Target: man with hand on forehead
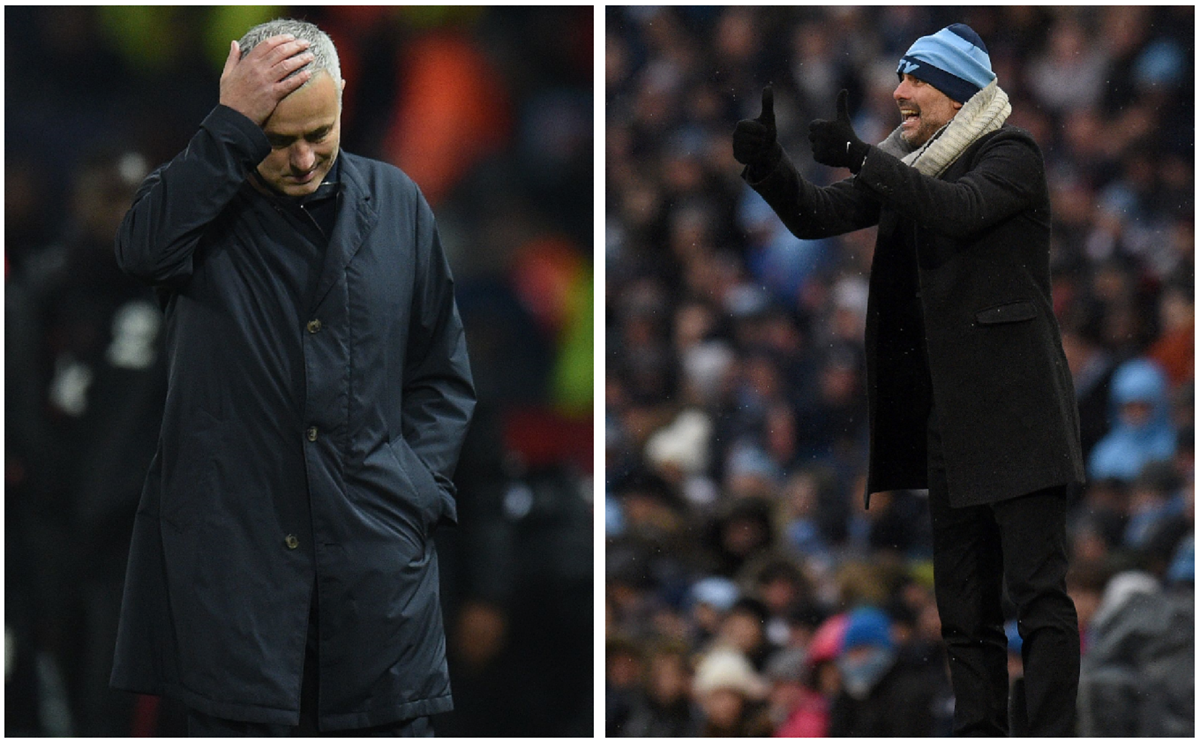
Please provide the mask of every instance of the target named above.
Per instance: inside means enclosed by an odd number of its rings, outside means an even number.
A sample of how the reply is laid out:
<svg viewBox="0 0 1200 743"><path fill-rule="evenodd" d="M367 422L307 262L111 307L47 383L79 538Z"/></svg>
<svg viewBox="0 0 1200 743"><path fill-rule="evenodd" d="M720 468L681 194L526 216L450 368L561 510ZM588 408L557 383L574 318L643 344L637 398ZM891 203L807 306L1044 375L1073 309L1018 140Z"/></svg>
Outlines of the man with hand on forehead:
<svg viewBox="0 0 1200 743"><path fill-rule="evenodd" d="M867 495L898 489L928 489L932 522L936 595L955 696L955 734L1003 737L1010 732L1039 736L1073 735L1080 655L1076 611L1066 589L1067 552L1065 526L1067 488L1084 480L1075 395L1051 305L1049 259L1050 205L1041 151L1028 132L1004 123L1012 109L994 74L984 41L965 24L954 24L917 40L899 62L894 97L902 122L883 142L871 146L855 136L845 90L836 98L836 119L813 121L808 132L816 162L850 169L852 177L823 188L803 180L777 142L772 88L764 89L760 116L737 123L732 146L746 179L798 238L819 239L877 225L865 339L870 438ZM1002 594L1005 589L1016 609L1025 670L1025 698L1010 717Z"/></svg>
<svg viewBox="0 0 1200 743"><path fill-rule="evenodd" d="M137 510L112 679L115 688L176 698L188 706L190 736L432 735L429 716L452 709L433 536L437 526L457 520L452 475L474 406L474 393L451 275L430 208L414 183L395 167L340 150L342 80L336 50L328 36L310 23L280 19L256 27L232 45L220 79L220 101L182 153L145 179L116 237L116 254L122 270L155 286L166 319L169 386L158 446Z"/></svg>

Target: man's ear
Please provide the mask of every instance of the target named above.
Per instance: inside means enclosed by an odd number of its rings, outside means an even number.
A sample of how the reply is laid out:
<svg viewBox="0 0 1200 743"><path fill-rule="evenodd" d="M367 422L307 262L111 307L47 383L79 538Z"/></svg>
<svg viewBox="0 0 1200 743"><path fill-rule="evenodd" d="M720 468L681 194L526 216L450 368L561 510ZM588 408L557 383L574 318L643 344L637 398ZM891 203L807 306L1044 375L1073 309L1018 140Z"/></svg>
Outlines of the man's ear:
<svg viewBox="0 0 1200 743"><path fill-rule="evenodd" d="M955 101L951 98L952 105L953 107L956 111L961 109L962 108L964 104L961 102Z"/></svg>

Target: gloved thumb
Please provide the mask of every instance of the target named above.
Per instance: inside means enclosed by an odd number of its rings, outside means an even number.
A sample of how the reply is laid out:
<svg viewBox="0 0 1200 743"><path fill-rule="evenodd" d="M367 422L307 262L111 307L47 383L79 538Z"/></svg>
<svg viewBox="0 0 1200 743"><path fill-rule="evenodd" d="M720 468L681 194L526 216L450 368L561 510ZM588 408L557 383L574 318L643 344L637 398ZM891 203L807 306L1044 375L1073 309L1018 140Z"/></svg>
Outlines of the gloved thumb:
<svg viewBox="0 0 1200 743"><path fill-rule="evenodd" d="M762 99L762 110L757 120L762 123L773 128L775 121L773 106L773 88L770 84L763 88Z"/></svg>
<svg viewBox="0 0 1200 743"><path fill-rule="evenodd" d="M836 115L838 121L850 124L851 120L848 110L848 89L842 89L838 94L836 102Z"/></svg>

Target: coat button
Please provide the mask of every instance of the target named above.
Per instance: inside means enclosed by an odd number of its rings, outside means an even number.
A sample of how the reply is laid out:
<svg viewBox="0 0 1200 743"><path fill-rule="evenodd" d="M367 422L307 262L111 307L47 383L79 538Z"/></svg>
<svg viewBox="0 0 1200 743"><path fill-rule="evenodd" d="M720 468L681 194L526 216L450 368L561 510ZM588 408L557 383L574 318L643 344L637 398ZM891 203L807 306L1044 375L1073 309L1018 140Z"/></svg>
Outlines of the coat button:
<svg viewBox="0 0 1200 743"><path fill-rule="evenodd" d="M316 441L318 436L318 431L316 426L310 426L306 432L307 439L311 442Z"/></svg>
<svg viewBox="0 0 1200 743"><path fill-rule="evenodd" d="M285 539L285 544L289 550L293 550L297 548L299 544L298 538L293 534L288 534Z"/></svg>
<svg viewBox="0 0 1200 743"><path fill-rule="evenodd" d="M314 334L320 331L322 327L322 322L318 319L313 319L308 322L306 326L307 330L310 334Z"/></svg>

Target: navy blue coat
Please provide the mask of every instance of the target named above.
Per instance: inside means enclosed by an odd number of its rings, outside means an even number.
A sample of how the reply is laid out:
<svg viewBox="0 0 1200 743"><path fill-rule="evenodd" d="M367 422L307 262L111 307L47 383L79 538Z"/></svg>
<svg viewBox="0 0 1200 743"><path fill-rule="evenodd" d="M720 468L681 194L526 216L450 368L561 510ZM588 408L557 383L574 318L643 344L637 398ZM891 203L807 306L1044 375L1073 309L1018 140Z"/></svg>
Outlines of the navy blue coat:
<svg viewBox="0 0 1200 743"><path fill-rule="evenodd" d="M760 181L749 181L795 235L809 240L879 225L872 262L865 340L870 439L867 493L927 487L926 426L932 400L939 411L951 505L964 506L995 502L1059 485L1084 481L1075 395L1050 299L1050 203L1040 148L1026 131L1008 125L973 142L939 178L931 178L872 146L858 176L821 188L804 180L786 157Z"/></svg>
<svg viewBox="0 0 1200 743"><path fill-rule="evenodd" d="M158 446L136 516L111 684L120 689L174 697L206 714L243 721L297 724L306 633L314 587L319 598L319 723L323 729L350 729L451 710L433 533L437 524L457 519L451 475L474 407L474 392L451 276L430 208L411 179L390 165L341 152L339 162L342 193L327 249L314 222L254 188L246 177L271 149L261 128L234 110L218 105L179 157L146 178L120 228L115 253L123 270L158 287L166 318L169 387Z"/></svg>

